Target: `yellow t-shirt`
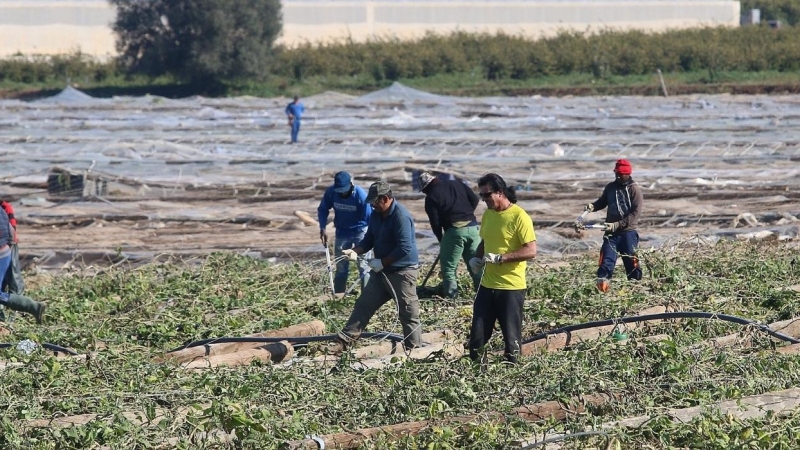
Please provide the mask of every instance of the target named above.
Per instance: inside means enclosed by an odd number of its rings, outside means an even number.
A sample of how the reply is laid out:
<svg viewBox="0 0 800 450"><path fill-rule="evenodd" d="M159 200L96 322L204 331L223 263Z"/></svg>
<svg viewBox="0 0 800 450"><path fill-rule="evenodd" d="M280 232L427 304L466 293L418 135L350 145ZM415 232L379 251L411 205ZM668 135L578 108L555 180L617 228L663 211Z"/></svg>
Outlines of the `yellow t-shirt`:
<svg viewBox="0 0 800 450"><path fill-rule="evenodd" d="M504 254L517 250L525 244L537 240L532 220L525 210L513 203L509 208L501 212L487 210L483 215L479 233L484 245L484 254L491 253ZM486 264L481 285L488 288L507 290L520 290L526 288L526 261L508 262L500 264Z"/></svg>

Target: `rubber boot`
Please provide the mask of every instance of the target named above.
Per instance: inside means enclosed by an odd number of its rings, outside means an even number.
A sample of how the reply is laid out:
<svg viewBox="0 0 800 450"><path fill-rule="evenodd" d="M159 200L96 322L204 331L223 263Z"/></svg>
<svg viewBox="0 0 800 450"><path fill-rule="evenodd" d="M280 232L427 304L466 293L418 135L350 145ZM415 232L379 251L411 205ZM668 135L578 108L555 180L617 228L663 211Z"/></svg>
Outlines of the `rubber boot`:
<svg viewBox="0 0 800 450"><path fill-rule="evenodd" d="M450 298L450 299L458 297L458 286L456 280L444 280L439 286L439 295L445 298Z"/></svg>
<svg viewBox="0 0 800 450"><path fill-rule="evenodd" d="M24 296L16 294L9 294L9 298L6 306L10 309L31 314L35 319L38 324L42 323L46 307L45 303L38 302Z"/></svg>

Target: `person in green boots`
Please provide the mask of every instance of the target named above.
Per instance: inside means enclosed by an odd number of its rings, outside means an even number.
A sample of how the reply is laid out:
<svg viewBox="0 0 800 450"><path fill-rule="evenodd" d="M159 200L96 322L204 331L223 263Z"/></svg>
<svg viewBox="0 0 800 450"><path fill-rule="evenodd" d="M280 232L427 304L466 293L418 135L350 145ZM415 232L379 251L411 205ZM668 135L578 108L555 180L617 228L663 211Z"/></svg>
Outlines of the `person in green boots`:
<svg viewBox="0 0 800 450"><path fill-rule="evenodd" d="M479 203L479 198L464 182L456 180L443 180L425 171L419 177L419 185L425 196L425 208L432 231L440 243L439 256L443 281L438 290L441 297L454 298L458 295L458 287L456 275L459 259L463 259L473 281L473 287L477 290L480 284L480 273L474 273L467 263L475 256L480 240L475 210Z"/></svg>
<svg viewBox="0 0 800 450"><path fill-rule="evenodd" d="M46 305L19 294L13 293L0 292L0 303L7 308L12 310L24 312L32 315L35 319L37 323L42 323L45 311ZM11 246L14 241L14 233L11 227L7 213L0 207L0 273L4 274L8 271L12 258L12 253Z"/></svg>

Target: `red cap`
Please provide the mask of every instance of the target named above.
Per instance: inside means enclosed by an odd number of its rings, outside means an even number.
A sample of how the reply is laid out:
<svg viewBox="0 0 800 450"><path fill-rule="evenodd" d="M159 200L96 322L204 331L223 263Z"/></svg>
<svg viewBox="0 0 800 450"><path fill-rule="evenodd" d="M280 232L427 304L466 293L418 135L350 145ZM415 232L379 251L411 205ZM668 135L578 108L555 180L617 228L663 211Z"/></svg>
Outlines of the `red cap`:
<svg viewBox="0 0 800 450"><path fill-rule="evenodd" d="M629 161L625 159L619 159L616 163L614 171L621 175L630 175L632 172L632 167Z"/></svg>

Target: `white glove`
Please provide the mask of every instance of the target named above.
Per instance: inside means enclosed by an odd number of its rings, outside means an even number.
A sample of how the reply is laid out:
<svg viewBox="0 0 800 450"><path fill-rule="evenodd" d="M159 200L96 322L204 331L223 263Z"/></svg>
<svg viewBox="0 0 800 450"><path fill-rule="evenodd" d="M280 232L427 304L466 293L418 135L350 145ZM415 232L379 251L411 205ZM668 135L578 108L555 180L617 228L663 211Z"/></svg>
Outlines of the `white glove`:
<svg viewBox="0 0 800 450"><path fill-rule="evenodd" d="M483 260L487 263L498 264L502 263L502 255L493 253L486 253L484 256Z"/></svg>
<svg viewBox="0 0 800 450"><path fill-rule="evenodd" d="M358 257L358 254L352 249L346 249L342 251L342 255L346 257L351 261L356 261Z"/></svg>
<svg viewBox="0 0 800 450"><path fill-rule="evenodd" d="M619 227L619 223L618 222L614 222L612 223L604 223L604 231L612 232L612 233L616 231Z"/></svg>
<svg viewBox="0 0 800 450"><path fill-rule="evenodd" d="M470 268L474 274L477 274L481 272L485 264L485 263L482 258L474 257L469 260L469 264Z"/></svg>
<svg viewBox="0 0 800 450"><path fill-rule="evenodd" d="M371 269L376 273L381 272L384 267L380 258L376 258L369 260L368 264Z"/></svg>
<svg viewBox="0 0 800 450"><path fill-rule="evenodd" d="M586 211L590 212L594 211L594 207L593 203L589 203L585 206L584 211Z"/></svg>

